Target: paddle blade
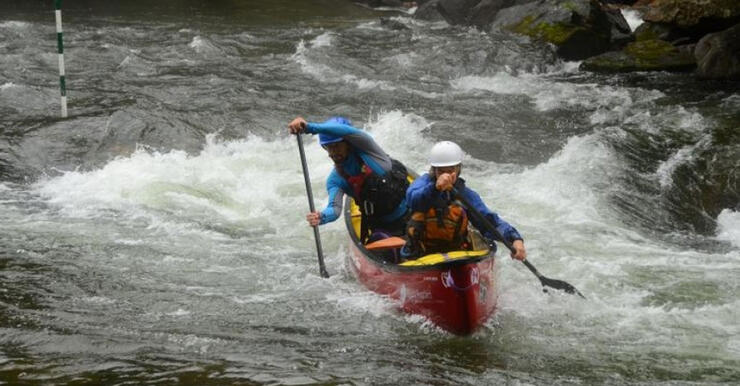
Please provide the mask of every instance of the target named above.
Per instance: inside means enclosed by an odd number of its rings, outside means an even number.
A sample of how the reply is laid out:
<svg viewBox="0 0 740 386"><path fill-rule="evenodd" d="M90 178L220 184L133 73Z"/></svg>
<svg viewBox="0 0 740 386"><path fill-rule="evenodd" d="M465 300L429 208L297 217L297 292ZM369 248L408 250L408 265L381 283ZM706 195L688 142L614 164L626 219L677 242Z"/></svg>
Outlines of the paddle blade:
<svg viewBox="0 0 740 386"><path fill-rule="evenodd" d="M570 294L576 294L585 299L585 297L575 287L568 283L564 281L560 280L552 279L542 276L539 277L539 278L543 286L551 287L552 288L562 290Z"/></svg>

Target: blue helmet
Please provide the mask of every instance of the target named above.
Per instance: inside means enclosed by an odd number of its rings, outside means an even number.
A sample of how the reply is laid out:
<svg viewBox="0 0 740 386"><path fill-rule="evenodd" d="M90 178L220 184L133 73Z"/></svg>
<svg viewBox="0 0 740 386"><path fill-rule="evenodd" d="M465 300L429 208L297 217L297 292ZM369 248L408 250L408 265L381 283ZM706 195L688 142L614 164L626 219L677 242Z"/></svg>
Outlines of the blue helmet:
<svg viewBox="0 0 740 386"><path fill-rule="evenodd" d="M319 138L320 145L323 146L333 143L340 142L344 138L328 134L320 133ZM343 117L335 116L336 117L331 117L323 123L337 123L345 125L351 125L351 122L347 119Z"/></svg>

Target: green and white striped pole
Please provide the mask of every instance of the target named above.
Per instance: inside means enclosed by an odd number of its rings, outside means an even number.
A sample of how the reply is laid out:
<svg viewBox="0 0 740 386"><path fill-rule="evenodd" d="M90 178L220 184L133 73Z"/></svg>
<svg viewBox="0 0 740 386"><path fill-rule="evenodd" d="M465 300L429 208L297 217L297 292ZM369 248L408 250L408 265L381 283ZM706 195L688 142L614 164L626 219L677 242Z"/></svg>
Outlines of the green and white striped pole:
<svg viewBox="0 0 740 386"><path fill-rule="evenodd" d="M62 19L61 12L61 0L55 0L55 6L56 26L58 49L59 72L60 80L61 104L61 118L67 118L67 99L66 95L65 72L64 62L63 45Z"/></svg>

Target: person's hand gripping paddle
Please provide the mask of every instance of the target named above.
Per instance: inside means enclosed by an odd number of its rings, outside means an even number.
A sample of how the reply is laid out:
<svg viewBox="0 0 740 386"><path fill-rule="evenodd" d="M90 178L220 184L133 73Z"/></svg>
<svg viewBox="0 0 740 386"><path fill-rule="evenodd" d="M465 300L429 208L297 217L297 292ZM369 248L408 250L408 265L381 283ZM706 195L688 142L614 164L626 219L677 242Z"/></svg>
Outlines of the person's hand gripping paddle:
<svg viewBox="0 0 740 386"><path fill-rule="evenodd" d="M473 207L461 193L460 195L454 187L452 191L455 196L478 222L484 224L487 230L489 231L504 243L504 244L512 253L516 253L516 250L509 241L507 241L490 221ZM525 258L522 262L540 281L543 287L543 291L547 292L547 287L558 289L570 294L576 294L585 299L585 297L573 286L565 281L548 278L539 273L535 267Z"/></svg>
<svg viewBox="0 0 740 386"><path fill-rule="evenodd" d="M301 160L306 188L310 211L311 213L315 212L314 202L312 192L307 164L303 145L302 138L300 133L296 133L297 141ZM320 275L324 278L328 278L329 275L325 267L318 225L314 225L313 228L315 239L319 265Z"/></svg>

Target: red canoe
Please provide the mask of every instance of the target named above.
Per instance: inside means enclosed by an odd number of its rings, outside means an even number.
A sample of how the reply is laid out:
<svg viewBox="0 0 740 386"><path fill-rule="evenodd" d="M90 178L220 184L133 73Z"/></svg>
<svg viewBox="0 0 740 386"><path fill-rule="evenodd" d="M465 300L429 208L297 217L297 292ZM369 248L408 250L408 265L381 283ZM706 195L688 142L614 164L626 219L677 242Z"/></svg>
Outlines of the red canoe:
<svg viewBox="0 0 740 386"><path fill-rule="evenodd" d="M498 294L498 266L495 261L493 252L477 231L470 229L472 250L429 255L407 262L396 264L382 257L398 252L403 243L402 239L395 237L363 245L359 239L360 212L353 200L348 198L345 207L345 220L350 238L350 248L346 264L362 284L371 290L396 300L401 309L409 313L423 315L435 324L445 330L458 335L467 335L472 333L485 323L495 310Z"/></svg>

